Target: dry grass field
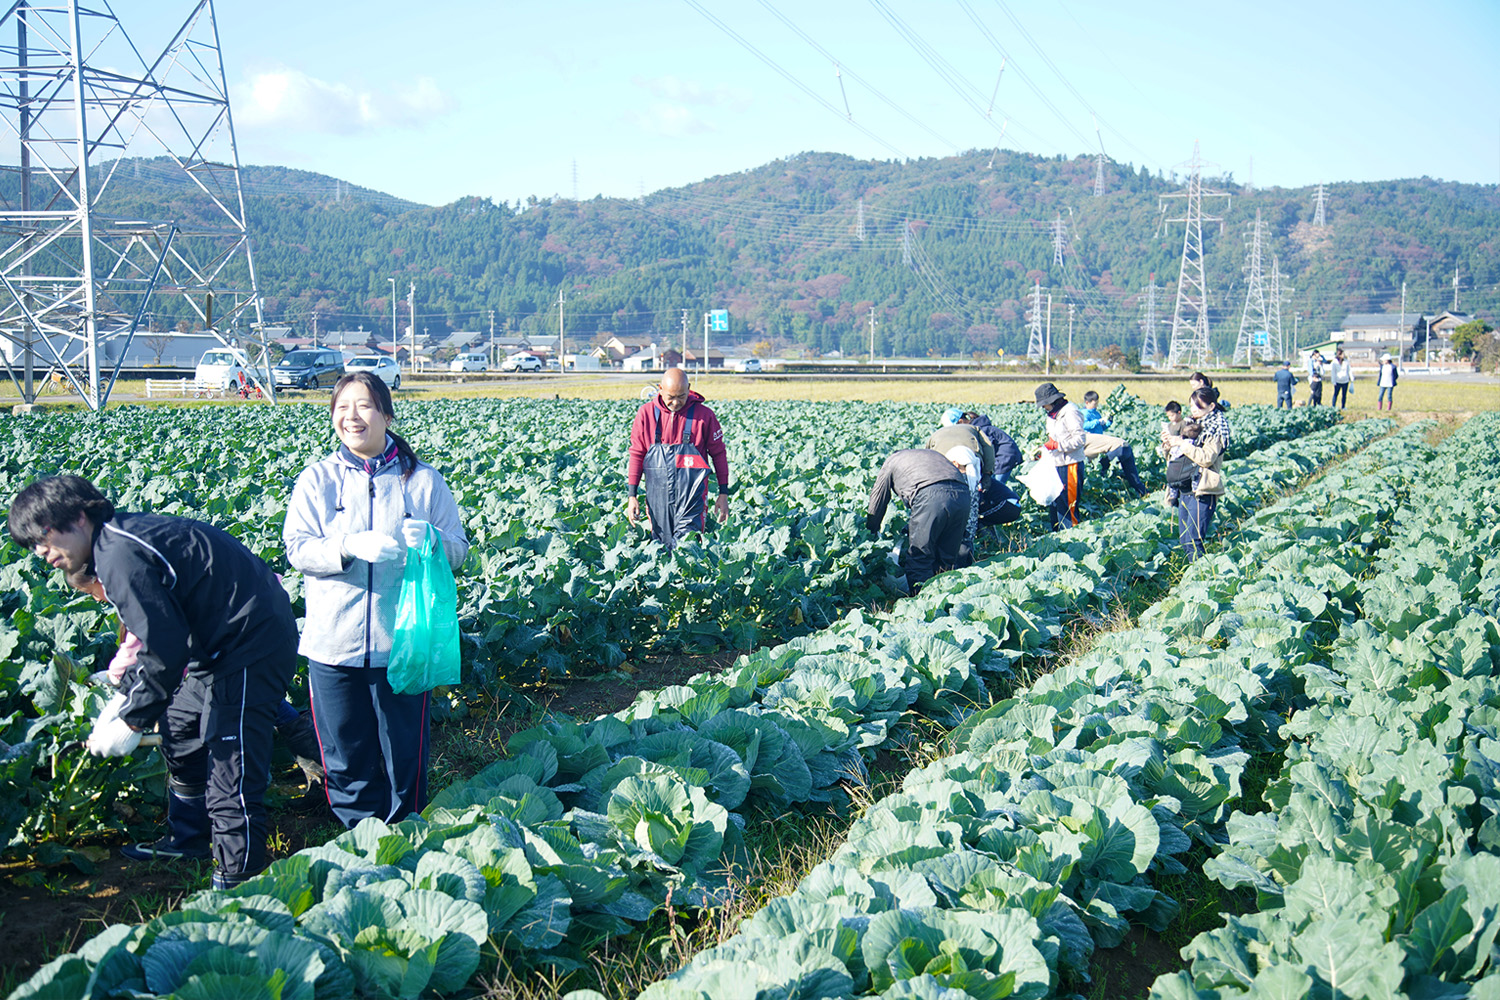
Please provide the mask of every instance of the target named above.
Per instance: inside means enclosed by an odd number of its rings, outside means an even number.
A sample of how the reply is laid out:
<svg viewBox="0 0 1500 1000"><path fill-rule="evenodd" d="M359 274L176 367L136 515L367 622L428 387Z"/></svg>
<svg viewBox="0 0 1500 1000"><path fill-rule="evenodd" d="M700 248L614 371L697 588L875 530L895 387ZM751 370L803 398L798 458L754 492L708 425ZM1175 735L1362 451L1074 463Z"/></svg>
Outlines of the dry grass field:
<svg viewBox="0 0 1500 1000"><path fill-rule="evenodd" d="M837 400L931 402L935 405L985 405L1032 401L1035 386L1048 377L1036 374L979 379L948 376L835 378L716 375L691 380L693 387L711 400ZM635 399L654 381L651 375L606 375L578 374L456 381L443 376L404 386L397 399L510 397L604 399ZM1459 414L1500 409L1500 376L1406 374L1397 389L1396 415ZM1119 383L1149 403L1185 402L1189 389L1185 379L1100 373L1086 376L1055 375L1050 378L1070 399L1079 400L1089 388L1105 396ZM1227 376L1216 381L1228 403L1275 403L1274 386L1269 377ZM1376 390L1372 375L1356 380L1347 413L1354 418L1375 414ZM143 382L121 381L115 388L111 405L147 403ZM327 391L286 393L282 397L288 402L315 402L327 400ZM72 408L82 405L73 397L55 393L39 400L45 405ZM19 403L19 396L8 380L0 380L0 404ZM223 400L168 399L149 401L166 405L224 404ZM1305 406L1308 396L1305 384L1297 386L1297 403ZM1325 393L1325 403L1331 398L1331 386Z"/></svg>

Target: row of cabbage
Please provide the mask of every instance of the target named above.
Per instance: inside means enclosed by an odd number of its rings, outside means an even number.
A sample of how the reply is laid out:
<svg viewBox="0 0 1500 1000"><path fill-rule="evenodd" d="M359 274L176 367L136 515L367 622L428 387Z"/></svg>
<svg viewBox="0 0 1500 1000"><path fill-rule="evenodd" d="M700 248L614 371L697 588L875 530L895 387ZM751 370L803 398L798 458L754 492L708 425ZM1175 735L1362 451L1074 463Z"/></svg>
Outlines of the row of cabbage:
<svg viewBox="0 0 1500 1000"><path fill-rule="evenodd" d="M953 736L961 751L908 776L901 792L879 801L854 824L844 846L788 896L770 903L725 944L698 955L685 969L642 993L642 1000L694 1000L731 995L761 999L860 996L962 998L1068 996L1087 979L1093 949L1121 944L1132 922L1161 930L1175 917L1178 904L1151 884L1158 873L1180 873L1193 842L1214 843L1253 750L1267 746L1278 720L1274 712L1290 680L1286 664L1306 659L1356 611L1356 569L1401 501L1403 468L1426 455L1419 427L1374 446L1315 487L1245 522L1233 547L1195 562L1173 593L1142 615L1140 628L1107 635L1090 651L966 722Z"/></svg>
<svg viewBox="0 0 1500 1000"><path fill-rule="evenodd" d="M632 930L665 901L706 904L724 889L724 874L742 851L740 832L750 808L829 799L843 780L861 780L866 755L888 743L892 728L908 710L953 723L988 701L985 679L1003 680L1018 657L1037 654L1061 633L1064 616L1099 608L1129 579L1163 573L1174 535L1173 521L1147 503L1038 542L1031 553L934 580L918 599L899 602L890 616L851 615L831 630L742 658L730 672L642 696L624 712L587 724L555 722L512 738L512 756L438 795L423 817L388 826L371 820L333 842L284 859L234 893L200 893L181 910L141 926L111 928L75 954L58 958L15 994L16 998L59 992L94 998L125 987L143 995L179 993L231 973L247 982L276 969L296 971L280 988L284 996L414 995L451 990L475 972L486 942L564 967L603 937ZM1229 468L1237 487L1223 514L1233 522L1316 467L1388 430L1385 422L1363 422L1276 446Z"/></svg>
<svg viewBox="0 0 1500 1000"><path fill-rule="evenodd" d="M459 580L467 683L434 699L434 717L460 712L498 679L602 670L651 649L788 637L835 619L847 606L892 599L902 590L886 546L863 533L860 510L886 448L917 444L936 422L937 408L903 404L727 404L722 407L738 485L731 522L704 541L665 554L621 518L625 440L633 402L475 400L401 404L401 429L443 471L459 498L476 548ZM315 406L120 409L99 415L49 414L0 422L0 495L10 495L34 475L67 469L90 475L125 507L205 519L227 529L282 572L300 615L301 576L285 566L280 534L291 484L304 465L330 448L326 410ZM88 734L100 697L86 680L114 651L114 621L105 607L68 589L54 571L7 541L0 545L0 850L31 849L51 838L74 841L125 825L110 803L142 803L142 822L152 822L163 768L158 754L106 761L67 752ZM1236 409L1237 449L1258 447L1334 420L1329 410ZM1120 388L1108 402L1120 431L1140 441L1144 461L1160 463L1145 449L1157 412ZM1024 443L1044 432L1034 405L993 407L992 416ZM1130 496L1118 479L1091 482L1085 498L1096 515ZM1009 531L1013 541L1045 532L1045 515L1027 503L1027 520ZM900 531L900 516L890 518L887 534Z"/></svg>
<svg viewBox="0 0 1500 1000"><path fill-rule="evenodd" d="M1158 1000L1328 996L1358 1000L1500 998L1500 966L1495 941L1500 928L1500 735L1500 534L1493 517L1499 506L1500 416L1490 414L1472 420L1417 485L1361 589L1362 618L1343 627L1327 659L1296 665L1309 702L1291 715L1282 731L1288 741L1281 777L1266 789L1267 812L1230 816L1227 846L1204 870L1228 887L1253 886L1261 909L1197 937L1184 951L1192 970L1158 980L1151 995Z"/></svg>

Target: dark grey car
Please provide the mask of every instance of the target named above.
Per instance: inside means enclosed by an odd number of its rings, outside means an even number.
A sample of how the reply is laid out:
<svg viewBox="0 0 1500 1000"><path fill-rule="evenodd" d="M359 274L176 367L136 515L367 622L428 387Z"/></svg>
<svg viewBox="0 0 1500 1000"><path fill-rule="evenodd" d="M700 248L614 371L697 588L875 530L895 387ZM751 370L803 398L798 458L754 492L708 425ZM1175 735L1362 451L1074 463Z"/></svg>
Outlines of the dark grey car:
<svg viewBox="0 0 1500 1000"><path fill-rule="evenodd" d="M289 351L273 369L275 385L303 389L316 389L326 386L331 388L343 373L344 363L342 354L336 350L320 348L304 348Z"/></svg>

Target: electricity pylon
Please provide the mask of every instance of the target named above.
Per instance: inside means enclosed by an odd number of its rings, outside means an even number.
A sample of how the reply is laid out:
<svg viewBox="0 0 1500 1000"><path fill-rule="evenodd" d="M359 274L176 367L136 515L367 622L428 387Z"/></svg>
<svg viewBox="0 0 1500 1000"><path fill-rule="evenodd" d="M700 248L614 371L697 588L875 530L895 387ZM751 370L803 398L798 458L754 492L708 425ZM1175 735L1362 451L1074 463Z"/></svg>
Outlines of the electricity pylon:
<svg viewBox="0 0 1500 1000"><path fill-rule="evenodd" d="M1101 152L1096 155L1096 170L1093 193L1093 197L1097 198L1103 196L1105 187L1104 172L1104 154Z"/></svg>
<svg viewBox="0 0 1500 1000"><path fill-rule="evenodd" d="M1233 360L1233 364L1248 364L1254 355L1263 360L1272 356L1269 333L1270 329L1262 266L1263 225L1259 208L1248 241L1245 270L1248 276L1245 302L1243 307Z"/></svg>
<svg viewBox="0 0 1500 1000"><path fill-rule="evenodd" d="M1032 302L1028 317L1029 336L1027 354L1028 360L1038 361L1043 359L1045 352L1045 346L1043 330L1043 314L1041 302L1041 294L1039 282L1035 282L1032 294Z"/></svg>
<svg viewBox="0 0 1500 1000"><path fill-rule="evenodd" d="M1155 272L1151 272L1151 282L1146 288L1145 316L1141 322L1143 333L1140 355L1141 366L1154 365L1159 351L1156 334L1159 323L1157 313L1157 292L1162 289L1155 282Z"/></svg>
<svg viewBox="0 0 1500 1000"><path fill-rule="evenodd" d="M1326 211L1325 213L1326 200L1325 185L1320 184L1315 195L1315 201L1313 225L1317 227L1322 227L1326 226Z"/></svg>
<svg viewBox="0 0 1500 1000"><path fill-rule="evenodd" d="M1202 184L1202 169L1204 165L1199 153L1199 143L1195 142L1186 192L1163 195L1162 199L1181 197L1187 201L1183 218L1162 220L1167 224L1181 222L1185 225L1183 246L1168 358L1168 365L1174 367L1184 364L1200 365L1206 363L1210 353L1206 279L1203 258L1203 222L1219 223L1222 231L1222 218L1203 215L1203 199L1223 197L1227 211L1230 195L1224 192L1204 191Z"/></svg>
<svg viewBox="0 0 1500 1000"><path fill-rule="evenodd" d="M1052 237L1054 252L1054 265L1060 268L1063 264L1063 256L1066 249L1066 224L1058 213L1052 226Z"/></svg>
<svg viewBox="0 0 1500 1000"><path fill-rule="evenodd" d="M1291 358L1292 352L1288 350L1282 326L1281 313L1281 306L1285 297L1296 290L1289 286L1283 289L1279 267L1279 258L1273 254L1272 267L1268 332L1272 357L1279 359Z"/></svg>
<svg viewBox="0 0 1500 1000"><path fill-rule="evenodd" d="M0 20L0 60L0 115L15 141L15 182L0 187L0 359L26 402L36 400L39 370L59 374L94 411L102 408L153 296L178 297L214 337L235 347L220 331L237 329L250 317L250 375L274 396L244 206L228 94L212 0L191 2L181 26L158 48L147 48L132 40L106 0L82 4L77 0L16 0ZM112 216L109 207L128 204L136 178L120 168L127 156L164 159L180 202L193 202L197 221ZM153 163L152 182L163 184L162 170Z"/></svg>

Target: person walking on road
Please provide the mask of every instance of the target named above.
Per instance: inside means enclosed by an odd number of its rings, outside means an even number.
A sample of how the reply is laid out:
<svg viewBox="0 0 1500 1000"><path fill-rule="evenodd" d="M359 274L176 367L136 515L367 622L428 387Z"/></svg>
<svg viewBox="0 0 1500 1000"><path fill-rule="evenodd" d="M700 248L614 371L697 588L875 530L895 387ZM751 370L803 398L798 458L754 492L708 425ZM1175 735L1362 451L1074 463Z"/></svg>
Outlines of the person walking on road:
<svg viewBox="0 0 1500 1000"><path fill-rule="evenodd" d="M653 537L667 548L674 548L689 532L706 530L707 475L711 464L717 483L715 514L721 524L728 520L729 470L722 429L714 412L703 404L704 396L691 390L686 374L679 368L667 369L655 398L639 407L633 422L628 453L627 481L629 493L626 516L632 526L640 517L639 488L644 478L647 509Z"/></svg>
<svg viewBox="0 0 1500 1000"><path fill-rule="evenodd" d="M215 867L210 884L216 889L230 889L259 873L267 865L267 816L263 798L269 782L273 727L296 663L297 628L288 596L269 567L233 536L212 525L179 517L118 511L91 481L75 475L60 475L35 480L15 497L8 512L11 538L66 574L93 575L114 605L122 626L141 641L134 664L126 667L120 689L97 720L86 746L99 756L125 756L140 744L142 732L163 718L183 684L193 683L191 713L202 720L192 752L173 770L168 834L193 843L207 827Z"/></svg>
<svg viewBox="0 0 1500 1000"><path fill-rule="evenodd" d="M1346 406L1348 395L1353 379L1353 373L1351 365L1345 356L1345 352L1341 348L1335 351L1335 356L1330 366L1330 373L1332 385L1332 394L1331 405L1343 410Z"/></svg>
<svg viewBox="0 0 1500 1000"><path fill-rule="evenodd" d="M1277 391L1276 408L1293 408L1294 387L1298 380L1291 368L1291 361L1287 359L1273 375Z"/></svg>
<svg viewBox="0 0 1500 1000"><path fill-rule="evenodd" d="M867 504L866 528L872 533L879 534L892 493L900 498L909 510L905 566L909 590L914 593L937 573L953 568L957 564L969 519L970 487L967 477L943 454L930 449L903 449L890 454L879 471Z"/></svg>
<svg viewBox="0 0 1500 1000"><path fill-rule="evenodd" d="M391 429L396 420L389 388L368 369L344 375L333 387L330 416L341 446L331 455L305 468L296 480L282 533L289 563L303 573L307 613L299 651L307 657L312 714L326 773L327 800L336 817L350 829L369 816L394 823L425 807L430 744L429 692L410 694L394 692L387 677L405 561L432 529L451 568L460 567L470 548L457 504L441 473L419 460L411 446Z"/></svg>
<svg viewBox="0 0 1500 1000"><path fill-rule="evenodd" d="M1047 442L1034 456L1037 460L1049 462L1056 470L1062 485L1062 491L1049 508L1049 518L1053 530L1077 525L1081 518L1080 503L1085 475L1085 451L1087 439L1080 410L1068 401L1052 382L1045 382L1037 387L1034 394L1036 403L1046 415Z"/></svg>

